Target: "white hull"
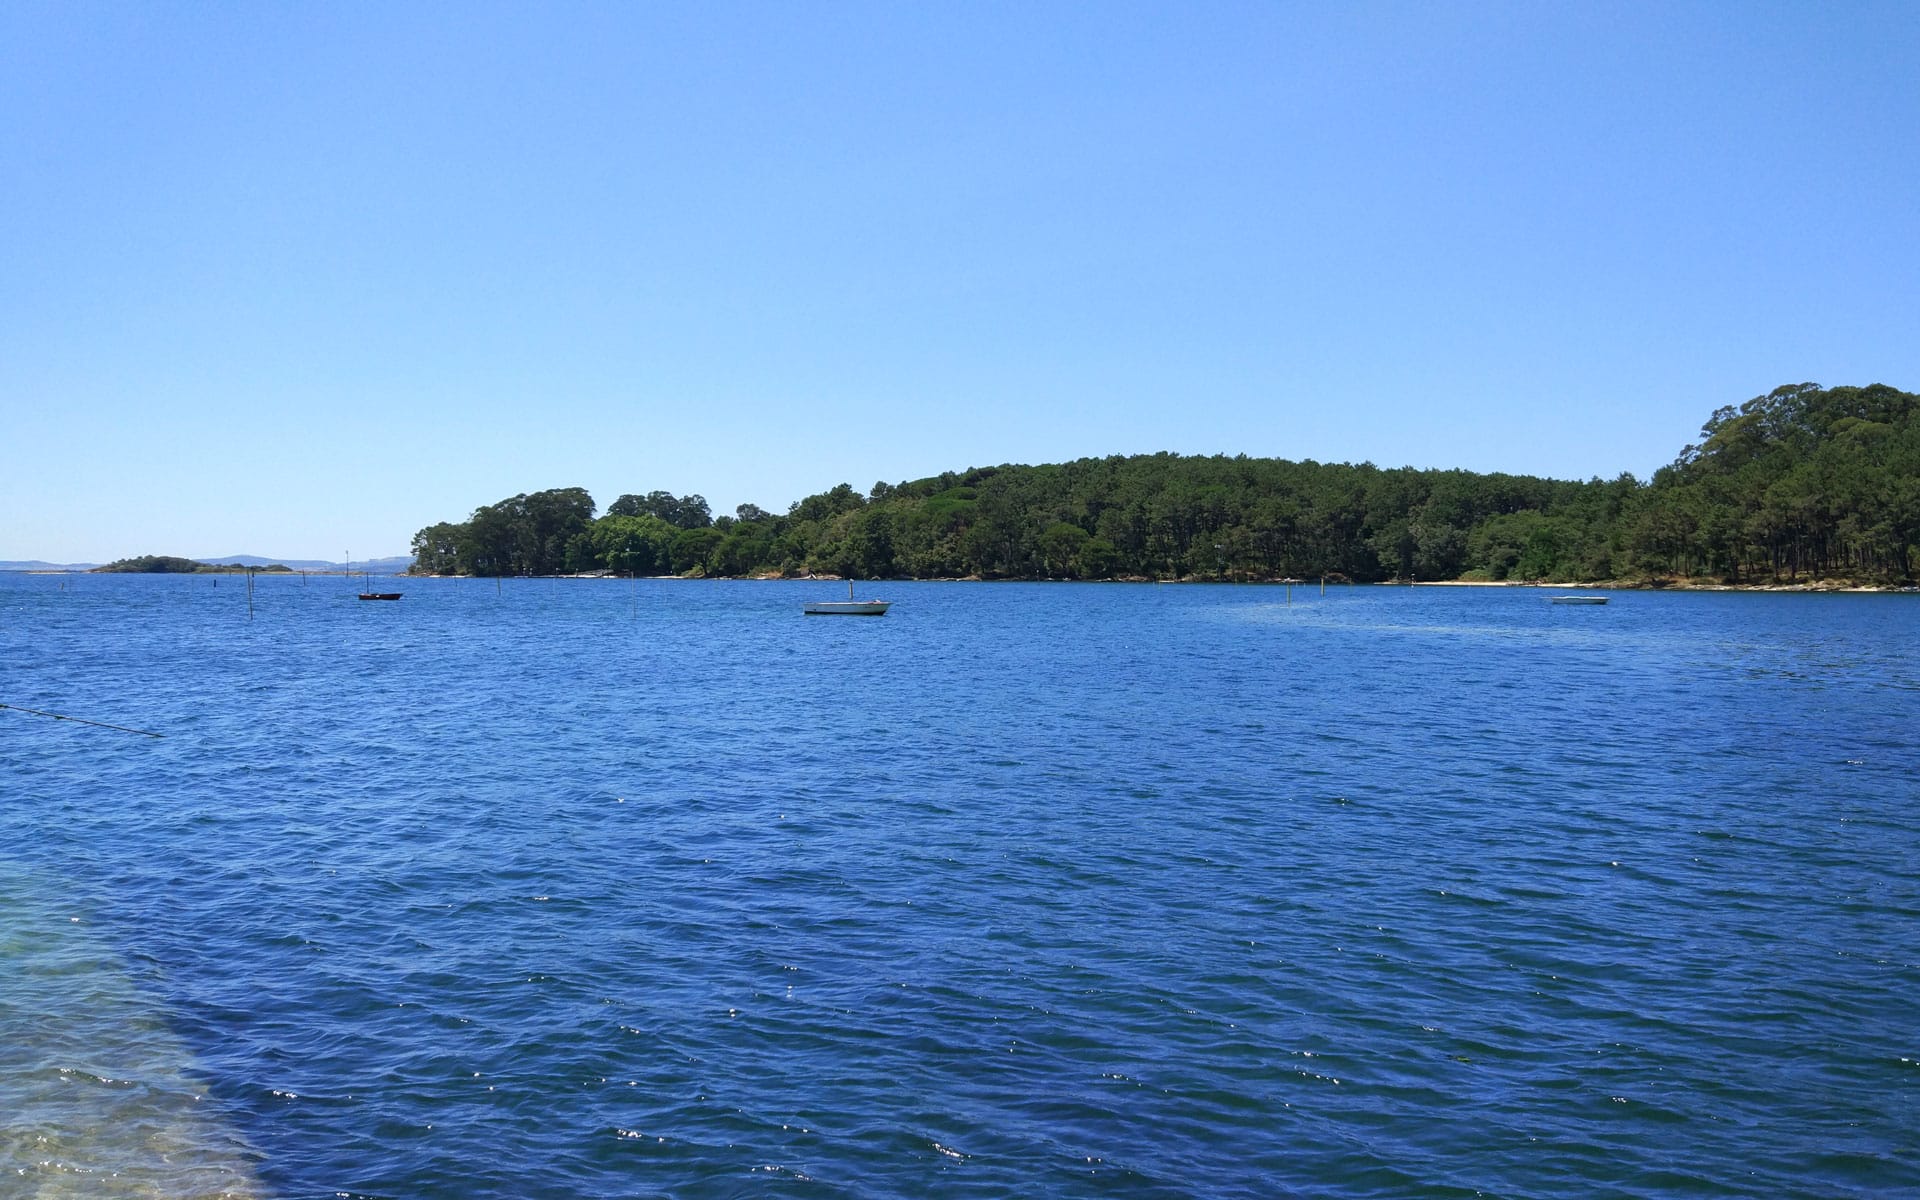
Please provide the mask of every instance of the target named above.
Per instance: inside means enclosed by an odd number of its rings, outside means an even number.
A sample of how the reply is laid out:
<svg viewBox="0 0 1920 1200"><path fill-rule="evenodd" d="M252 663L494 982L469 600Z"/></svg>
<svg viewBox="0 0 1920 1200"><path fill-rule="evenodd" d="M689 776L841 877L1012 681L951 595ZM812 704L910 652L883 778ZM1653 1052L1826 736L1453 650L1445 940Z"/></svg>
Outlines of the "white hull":
<svg viewBox="0 0 1920 1200"><path fill-rule="evenodd" d="M847 615L880 616L885 614L890 604L888 601L823 601L807 603L803 608L806 615Z"/></svg>

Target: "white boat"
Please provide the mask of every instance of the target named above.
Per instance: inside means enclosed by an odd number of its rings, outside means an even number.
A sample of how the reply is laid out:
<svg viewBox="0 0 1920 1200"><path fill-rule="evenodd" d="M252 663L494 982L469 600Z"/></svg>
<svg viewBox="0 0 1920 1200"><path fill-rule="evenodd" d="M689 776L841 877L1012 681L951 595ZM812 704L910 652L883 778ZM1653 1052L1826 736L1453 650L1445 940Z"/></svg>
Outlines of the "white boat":
<svg viewBox="0 0 1920 1200"><path fill-rule="evenodd" d="M848 599L844 601L818 601L805 603L803 611L807 615L841 615L884 616L892 602L881 600L856 600L853 596L853 582L848 580Z"/></svg>
<svg viewBox="0 0 1920 1200"><path fill-rule="evenodd" d="M886 601L868 600L870 601L829 601L809 602L803 607L806 615L848 615L879 616L885 614L891 602Z"/></svg>
<svg viewBox="0 0 1920 1200"><path fill-rule="evenodd" d="M1603 605L1608 603L1609 597L1585 595L1565 595L1551 597L1551 603L1555 604L1578 605Z"/></svg>

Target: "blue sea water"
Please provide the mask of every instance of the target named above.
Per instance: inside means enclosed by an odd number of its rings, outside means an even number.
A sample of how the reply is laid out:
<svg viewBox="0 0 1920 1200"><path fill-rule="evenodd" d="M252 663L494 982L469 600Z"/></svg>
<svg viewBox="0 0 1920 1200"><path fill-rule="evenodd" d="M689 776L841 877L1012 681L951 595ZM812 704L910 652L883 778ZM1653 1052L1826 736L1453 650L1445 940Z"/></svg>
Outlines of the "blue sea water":
<svg viewBox="0 0 1920 1200"><path fill-rule="evenodd" d="M0 576L0 702L162 732L159 740L0 710L0 1195L30 1197L791 1197L1878 1196L1920 1191L1920 596L1618 593L1607 607L1555 607L1531 590L1022 584L875 584L896 607L882 620L801 616L832 584L405 580L399 604L358 603L343 580L260 579L203 577Z"/></svg>

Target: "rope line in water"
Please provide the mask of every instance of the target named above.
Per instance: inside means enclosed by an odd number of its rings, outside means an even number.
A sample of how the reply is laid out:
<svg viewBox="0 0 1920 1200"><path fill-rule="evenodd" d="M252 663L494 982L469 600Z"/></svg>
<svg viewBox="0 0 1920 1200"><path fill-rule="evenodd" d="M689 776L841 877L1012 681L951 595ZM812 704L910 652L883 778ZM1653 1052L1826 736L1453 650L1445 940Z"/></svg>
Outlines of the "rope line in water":
<svg viewBox="0 0 1920 1200"><path fill-rule="evenodd" d="M163 734L60 714L0 703L0 710L10 710L70 722L155 738L164 738Z"/></svg>

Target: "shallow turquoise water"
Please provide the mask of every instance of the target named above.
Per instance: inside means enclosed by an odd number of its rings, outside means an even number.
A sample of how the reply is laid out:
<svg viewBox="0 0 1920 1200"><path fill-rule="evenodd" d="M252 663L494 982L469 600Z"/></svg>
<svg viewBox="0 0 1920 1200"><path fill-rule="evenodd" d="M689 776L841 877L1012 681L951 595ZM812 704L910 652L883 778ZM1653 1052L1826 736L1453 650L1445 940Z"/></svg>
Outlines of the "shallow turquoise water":
<svg viewBox="0 0 1920 1200"><path fill-rule="evenodd" d="M158 741L0 711L0 1115L0 1194L296 1197L1729 1195L1880 1196L1920 1189L1920 596L1620 595L1606 608L1553 607L1535 590L1216 587L887 584L884 620L802 618L822 584L407 580L400 604L358 604L340 580L261 579L252 620L236 579L0 576L0 701L165 732Z"/></svg>

